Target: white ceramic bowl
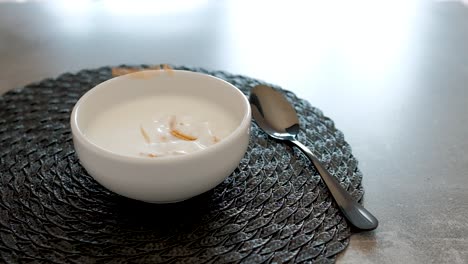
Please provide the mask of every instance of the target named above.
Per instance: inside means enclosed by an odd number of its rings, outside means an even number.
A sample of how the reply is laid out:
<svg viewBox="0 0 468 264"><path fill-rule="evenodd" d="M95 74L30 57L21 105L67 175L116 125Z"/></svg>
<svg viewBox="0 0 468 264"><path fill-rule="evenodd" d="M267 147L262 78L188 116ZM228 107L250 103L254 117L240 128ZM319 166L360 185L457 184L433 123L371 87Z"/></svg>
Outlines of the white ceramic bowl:
<svg viewBox="0 0 468 264"><path fill-rule="evenodd" d="M222 80L212 76L194 72L184 71L175 71L171 73L160 71L146 71L122 76L111 79L96 86L81 97L74 107L71 117L71 124L74 146L81 164L93 178L103 186L116 193L130 198L153 203L168 203L180 201L196 196L213 188L220 183L233 172L246 152L249 140L251 120L251 112L248 100L236 87ZM195 95L214 102L225 109L238 124L234 131L221 141L203 150L183 155L162 157L153 159L116 153L103 148L98 142L92 142L86 135L86 129L97 113L141 96L154 96L163 93L177 95Z"/></svg>

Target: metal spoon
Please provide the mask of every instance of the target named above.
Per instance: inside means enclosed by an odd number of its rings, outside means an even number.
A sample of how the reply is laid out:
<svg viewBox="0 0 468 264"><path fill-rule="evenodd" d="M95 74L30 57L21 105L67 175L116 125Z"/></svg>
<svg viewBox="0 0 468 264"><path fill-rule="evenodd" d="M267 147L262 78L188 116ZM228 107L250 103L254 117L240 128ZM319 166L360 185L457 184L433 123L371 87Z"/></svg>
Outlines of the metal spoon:
<svg viewBox="0 0 468 264"><path fill-rule="evenodd" d="M324 166L305 145L297 141L296 137L299 132L299 121L296 112L292 106L281 93L268 86L262 85L258 85L251 90L250 101L252 109L252 114L257 124L270 136L276 139L290 141L306 154L315 166L346 219L355 227L362 230L374 230L378 225L378 220L368 211L351 197L348 193L340 184L337 179L330 174Z"/></svg>

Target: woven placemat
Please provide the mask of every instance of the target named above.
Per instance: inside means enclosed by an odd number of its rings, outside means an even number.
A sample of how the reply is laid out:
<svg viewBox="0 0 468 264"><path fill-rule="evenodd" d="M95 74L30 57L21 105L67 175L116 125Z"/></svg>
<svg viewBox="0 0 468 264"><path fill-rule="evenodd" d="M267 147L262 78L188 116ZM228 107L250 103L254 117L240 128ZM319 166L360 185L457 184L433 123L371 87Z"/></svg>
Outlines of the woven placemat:
<svg viewBox="0 0 468 264"><path fill-rule="evenodd" d="M73 148L69 119L73 106L84 93L99 83L111 78L111 67L64 74L56 79L47 79L10 92L0 97L0 259L8 263L28 262L41 263L284 263L330 263L335 261L336 254L345 249L349 241L350 229L313 166L299 151L286 144L269 138L254 124L247 153L234 173L215 189L185 202L163 205L148 204L128 199L112 193L95 182L79 164ZM300 117L302 129L299 139L310 148L357 200L362 198L361 175L348 144L329 118L323 116L322 112L288 91L281 90L294 105ZM247 95L252 87L263 82L248 77L196 68L174 67L180 69L203 72L219 77L235 85Z"/></svg>

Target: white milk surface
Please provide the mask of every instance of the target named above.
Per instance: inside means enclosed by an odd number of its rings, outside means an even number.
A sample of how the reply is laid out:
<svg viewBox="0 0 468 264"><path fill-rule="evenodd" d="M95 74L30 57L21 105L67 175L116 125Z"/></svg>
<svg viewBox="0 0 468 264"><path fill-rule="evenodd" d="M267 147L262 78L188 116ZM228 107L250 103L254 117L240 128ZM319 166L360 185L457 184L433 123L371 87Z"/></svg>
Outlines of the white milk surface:
<svg viewBox="0 0 468 264"><path fill-rule="evenodd" d="M196 97L163 95L151 97L139 98L117 105L96 115L84 132L86 137L95 144L105 149L122 155L154 158L171 155L179 155L191 153L208 147L222 140L230 134L238 125L232 115L214 103ZM179 136L175 135L173 131L177 132Z"/></svg>

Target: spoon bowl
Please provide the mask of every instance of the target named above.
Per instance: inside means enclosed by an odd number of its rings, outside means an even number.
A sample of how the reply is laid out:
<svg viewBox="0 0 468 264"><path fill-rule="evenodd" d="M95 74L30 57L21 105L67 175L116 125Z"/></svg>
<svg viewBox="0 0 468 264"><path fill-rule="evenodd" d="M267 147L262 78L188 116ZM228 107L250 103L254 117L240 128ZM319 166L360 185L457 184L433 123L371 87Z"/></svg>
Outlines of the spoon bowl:
<svg viewBox="0 0 468 264"><path fill-rule="evenodd" d="M299 142L296 138L300 130L299 120L296 112L292 106L282 94L269 86L263 85L258 85L251 90L250 101L252 112L255 122L270 136L276 139L291 142L301 150L313 163L346 219L356 228L362 230L372 230L378 227L378 220L367 210L353 199L349 193L342 187L336 178L329 173L325 167L306 146Z"/></svg>

